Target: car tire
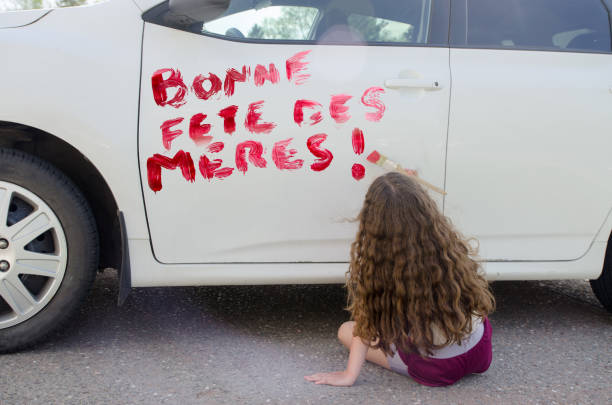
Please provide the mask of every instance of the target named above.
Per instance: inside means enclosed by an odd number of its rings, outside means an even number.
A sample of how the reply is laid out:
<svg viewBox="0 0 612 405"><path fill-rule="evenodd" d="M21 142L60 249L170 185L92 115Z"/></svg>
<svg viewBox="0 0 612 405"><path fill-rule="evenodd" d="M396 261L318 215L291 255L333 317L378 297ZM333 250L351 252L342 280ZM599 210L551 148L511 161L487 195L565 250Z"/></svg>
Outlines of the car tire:
<svg viewBox="0 0 612 405"><path fill-rule="evenodd" d="M602 272L599 278L594 280L590 280L591 287L594 293L600 302L608 311L612 312L612 233L611 235L606 250L603 268Z"/></svg>
<svg viewBox="0 0 612 405"><path fill-rule="evenodd" d="M69 320L87 294L94 280L98 264L99 248L96 224L88 203L79 190L69 178L49 163L21 151L0 148L0 353L18 350L36 343Z"/></svg>

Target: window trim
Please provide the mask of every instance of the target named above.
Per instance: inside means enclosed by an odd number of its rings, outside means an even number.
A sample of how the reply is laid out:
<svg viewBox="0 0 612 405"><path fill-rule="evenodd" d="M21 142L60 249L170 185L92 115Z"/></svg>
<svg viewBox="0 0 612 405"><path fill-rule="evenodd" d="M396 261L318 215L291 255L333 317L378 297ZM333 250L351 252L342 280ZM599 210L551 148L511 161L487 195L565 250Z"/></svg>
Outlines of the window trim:
<svg viewBox="0 0 612 405"><path fill-rule="evenodd" d="M467 45L467 4L468 0L454 0L451 9L451 24L449 36L449 44L450 48L465 49L500 50L507 51L525 51L552 52L590 54L596 54L611 55L612 51L581 50L573 49L563 49L552 47L510 47L482 45ZM610 39L612 45L612 14L609 4L612 3L612 0L600 0L602 4L608 11L608 21L610 32Z"/></svg>
<svg viewBox="0 0 612 405"><path fill-rule="evenodd" d="M203 33L180 29L159 23L156 18L168 10L169 1L167 0L148 10L142 14L142 18L145 22L192 34L227 41L252 44L277 45L315 45L326 46L330 45L335 46L376 46L407 47L448 47L449 39L450 17L450 6L451 0L431 0L431 13L427 43L377 42L351 43L337 42L332 42L320 43L314 40L286 40L243 38L230 37L209 32Z"/></svg>

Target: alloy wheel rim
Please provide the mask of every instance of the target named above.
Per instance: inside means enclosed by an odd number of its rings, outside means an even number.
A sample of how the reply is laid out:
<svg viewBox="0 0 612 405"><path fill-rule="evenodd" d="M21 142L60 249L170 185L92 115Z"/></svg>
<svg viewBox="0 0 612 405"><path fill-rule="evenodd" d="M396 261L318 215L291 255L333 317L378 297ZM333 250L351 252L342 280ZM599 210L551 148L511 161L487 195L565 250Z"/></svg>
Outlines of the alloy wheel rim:
<svg viewBox="0 0 612 405"><path fill-rule="evenodd" d="M16 184L0 181L0 240L7 240L0 247L0 261L8 262L8 269L0 272L0 329L8 328L26 321L47 306L58 290L64 277L67 260L67 243L61 223L51 208L34 193Z"/></svg>

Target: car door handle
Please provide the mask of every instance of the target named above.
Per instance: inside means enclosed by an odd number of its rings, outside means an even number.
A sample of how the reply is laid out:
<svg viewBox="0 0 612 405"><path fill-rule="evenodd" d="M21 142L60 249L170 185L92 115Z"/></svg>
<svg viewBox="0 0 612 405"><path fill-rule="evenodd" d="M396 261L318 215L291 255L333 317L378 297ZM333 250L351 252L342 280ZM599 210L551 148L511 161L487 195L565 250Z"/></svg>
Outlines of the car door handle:
<svg viewBox="0 0 612 405"><path fill-rule="evenodd" d="M392 89L409 88L432 90L437 90L442 88L441 84L437 81L428 79L412 79L396 78L394 79L386 79L384 82L385 87Z"/></svg>

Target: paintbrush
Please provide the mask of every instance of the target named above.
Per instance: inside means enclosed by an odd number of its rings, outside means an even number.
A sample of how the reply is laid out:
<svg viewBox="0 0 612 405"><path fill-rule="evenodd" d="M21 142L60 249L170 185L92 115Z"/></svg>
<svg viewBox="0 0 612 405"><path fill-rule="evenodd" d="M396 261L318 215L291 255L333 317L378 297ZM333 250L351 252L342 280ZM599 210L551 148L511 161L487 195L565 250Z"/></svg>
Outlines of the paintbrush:
<svg viewBox="0 0 612 405"><path fill-rule="evenodd" d="M417 182L422 185L443 195L447 194L445 191L434 185L420 178L415 170L405 169L399 164L389 159L385 156L374 150L367 158L368 161L384 168L388 170L396 171L411 177Z"/></svg>

